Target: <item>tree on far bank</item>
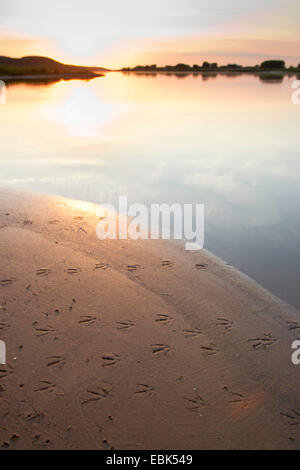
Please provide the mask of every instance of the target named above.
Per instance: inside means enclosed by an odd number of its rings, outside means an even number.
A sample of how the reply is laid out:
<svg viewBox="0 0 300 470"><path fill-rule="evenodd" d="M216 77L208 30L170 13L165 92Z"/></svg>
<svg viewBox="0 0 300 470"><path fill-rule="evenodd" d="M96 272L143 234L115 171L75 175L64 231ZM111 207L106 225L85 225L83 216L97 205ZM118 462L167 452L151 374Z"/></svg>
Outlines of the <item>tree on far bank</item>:
<svg viewBox="0 0 300 470"><path fill-rule="evenodd" d="M280 70L285 69L285 61L281 60L268 60L261 63L261 69L268 70Z"/></svg>

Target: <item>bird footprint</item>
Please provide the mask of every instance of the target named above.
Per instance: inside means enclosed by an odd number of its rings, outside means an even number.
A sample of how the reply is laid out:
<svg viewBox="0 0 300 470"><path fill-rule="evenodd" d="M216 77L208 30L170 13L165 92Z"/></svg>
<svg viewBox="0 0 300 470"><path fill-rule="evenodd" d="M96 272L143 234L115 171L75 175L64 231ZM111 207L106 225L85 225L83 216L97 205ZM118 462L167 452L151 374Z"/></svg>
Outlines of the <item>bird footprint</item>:
<svg viewBox="0 0 300 470"><path fill-rule="evenodd" d="M263 336L255 338L248 339L248 342L252 343L253 350L254 349L266 349L273 345L276 341L276 337L275 339L271 334L264 334Z"/></svg>
<svg viewBox="0 0 300 470"><path fill-rule="evenodd" d="M167 314L157 314L155 321L156 322L164 324L170 324L173 319L172 317Z"/></svg>
<svg viewBox="0 0 300 470"><path fill-rule="evenodd" d="M14 278L10 278L12 279L4 279L0 281L1 286L6 286L10 285L16 281L16 279Z"/></svg>
<svg viewBox="0 0 300 470"><path fill-rule="evenodd" d="M5 322L0 322L0 330L5 330L9 328L10 328L10 324L9 324Z"/></svg>
<svg viewBox="0 0 300 470"><path fill-rule="evenodd" d="M138 265L128 265L127 268L129 272L134 271L136 271L138 269Z"/></svg>
<svg viewBox="0 0 300 470"><path fill-rule="evenodd" d="M172 261L168 260L163 260L161 263L162 266L165 267L170 266L168 267L173 267L174 265L174 263Z"/></svg>
<svg viewBox="0 0 300 470"><path fill-rule="evenodd" d="M149 396L153 394L154 390L154 388L153 387L146 384L141 383L137 383L137 390L133 393L138 394L144 394L149 395Z"/></svg>
<svg viewBox="0 0 300 470"><path fill-rule="evenodd" d="M81 402L81 406L86 404L104 399L109 396L110 393L112 388L111 384L107 382L100 380L86 390L85 394Z"/></svg>
<svg viewBox="0 0 300 470"><path fill-rule="evenodd" d="M156 355L165 355L169 353L170 349L171 348L167 345L161 344L153 344L152 347L152 353Z"/></svg>
<svg viewBox="0 0 300 470"><path fill-rule="evenodd" d="M36 271L36 275L42 276L46 276L50 274L51 273L51 269L47 268L41 268Z"/></svg>
<svg viewBox="0 0 300 470"><path fill-rule="evenodd" d="M196 337L202 334L201 330L199 328L195 328L193 329L187 329L183 330L184 336L187 337Z"/></svg>
<svg viewBox="0 0 300 470"><path fill-rule="evenodd" d="M90 326L95 323L96 319L96 317L90 316L81 316L79 322L77 323L84 324L86 326Z"/></svg>
<svg viewBox="0 0 300 470"><path fill-rule="evenodd" d="M232 321L225 318L217 318L217 321L216 326L222 327L226 330L231 330L233 325L233 323Z"/></svg>
<svg viewBox="0 0 300 470"><path fill-rule="evenodd" d="M199 395L197 390L195 390L195 396L191 398L184 397L184 398L187 402L187 404L186 409L187 409L195 413L198 413L200 408L203 408L201 407L205 406L205 400Z"/></svg>
<svg viewBox="0 0 300 470"><path fill-rule="evenodd" d="M47 367L57 366L60 368L64 366L65 362L65 358L61 356L57 355L53 355L55 356L49 356L47 359L50 361L47 363Z"/></svg>
<svg viewBox="0 0 300 470"><path fill-rule="evenodd" d="M102 356L103 363L102 365L103 367L112 366L118 364L120 361L121 360L119 355L115 353L110 353Z"/></svg>
<svg viewBox="0 0 300 470"><path fill-rule="evenodd" d="M204 270L208 268L208 264L204 263L199 263L195 265L196 269L199 270Z"/></svg>
<svg viewBox="0 0 300 470"><path fill-rule="evenodd" d="M136 325L130 320L127 321L123 321L117 322L115 323L119 326L117 326L117 329L128 329L133 327Z"/></svg>
<svg viewBox="0 0 300 470"><path fill-rule="evenodd" d="M287 419L287 423L292 426L298 425L299 423L300 418L300 414L298 410L293 409L288 412L287 413L283 412L280 413L280 415Z"/></svg>
<svg viewBox="0 0 300 470"><path fill-rule="evenodd" d="M109 264L105 263L97 263L96 262L95 267L94 269L96 270L100 269L103 270L107 270L110 266Z"/></svg>
<svg viewBox="0 0 300 470"><path fill-rule="evenodd" d="M79 268L68 268L67 273L69 274L73 274L71 275L76 274L77 274L81 272L81 269Z"/></svg>
<svg viewBox="0 0 300 470"><path fill-rule="evenodd" d="M36 392L45 391L49 391L51 393L56 386L57 385L50 382L51 381L42 380L41 382L40 380L40 384L35 390Z"/></svg>
<svg viewBox="0 0 300 470"><path fill-rule="evenodd" d="M296 322L287 322L288 325L290 330L293 330L300 329L300 324Z"/></svg>

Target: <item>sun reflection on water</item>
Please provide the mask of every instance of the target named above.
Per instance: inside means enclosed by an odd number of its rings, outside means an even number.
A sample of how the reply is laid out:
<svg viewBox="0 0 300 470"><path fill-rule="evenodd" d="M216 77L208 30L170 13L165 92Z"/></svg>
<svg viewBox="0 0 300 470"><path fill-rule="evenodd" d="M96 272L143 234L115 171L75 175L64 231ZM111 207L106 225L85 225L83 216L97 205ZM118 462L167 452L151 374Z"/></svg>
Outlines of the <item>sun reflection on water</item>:
<svg viewBox="0 0 300 470"><path fill-rule="evenodd" d="M71 134L84 137L99 137L103 131L102 129L104 125L108 124L116 115L118 111L116 107L113 104L101 101L92 89L84 86L80 86L70 91L72 92L61 102L53 106L48 106L45 111L47 117L52 120L60 124L64 125Z"/></svg>

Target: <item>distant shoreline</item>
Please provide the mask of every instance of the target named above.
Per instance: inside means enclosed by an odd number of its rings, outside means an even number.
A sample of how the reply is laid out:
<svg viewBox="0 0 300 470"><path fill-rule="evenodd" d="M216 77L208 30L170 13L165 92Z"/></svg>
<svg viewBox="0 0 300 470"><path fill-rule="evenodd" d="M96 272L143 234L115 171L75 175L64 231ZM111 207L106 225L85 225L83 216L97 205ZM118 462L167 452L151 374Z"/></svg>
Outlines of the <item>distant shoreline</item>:
<svg viewBox="0 0 300 470"><path fill-rule="evenodd" d="M80 79L87 80L96 78L108 69L101 67L80 66L64 64L47 57L39 56L27 56L20 58L13 58L4 56L0 56L0 78L6 80L32 79L30 80L41 79L64 79L68 80L73 79Z"/></svg>
<svg viewBox="0 0 300 470"><path fill-rule="evenodd" d="M246 70L230 70L218 69L211 71L207 70L195 71L191 69L190 71L175 70L171 71L161 70L152 71L146 70L136 70L132 69L130 70L116 70L119 72L126 74L132 74L130 73L138 74L157 75L155 74L170 75L205 75L209 76L222 75L252 75L260 76L265 75L270 77L274 77L295 76L300 76L300 70L291 71L287 70L283 71L270 71L258 70L254 71Z"/></svg>
<svg viewBox="0 0 300 470"><path fill-rule="evenodd" d="M288 70L282 71L271 71L265 70L267 71L261 70L254 71L244 70L231 70L217 69L212 71L206 70L193 71L192 68L190 71L174 70L173 71L161 70L152 71L146 70L133 70L135 69L128 70L124 70L119 70L113 71L111 72L133 73L131 72L138 73L159 73L170 74L174 73L191 74L204 74L204 73L208 74L221 73L226 74L224 73L239 74L243 73L252 74L260 74L281 75L285 75L290 74L288 75L300 74L300 70L296 70L292 72Z"/></svg>
<svg viewBox="0 0 300 470"><path fill-rule="evenodd" d="M132 68L128 67L124 67L119 71L126 72L144 73L185 74L232 74L236 75L245 73L258 75L267 74L272 77L274 75L283 76L287 74L300 74L300 65L287 67L285 61L281 60L268 60L253 66L246 66L235 64L220 65L215 62L211 63L204 61L202 65L195 64L191 66L190 64L180 63L173 65L157 66L156 64L148 65L138 65Z"/></svg>
<svg viewBox="0 0 300 470"><path fill-rule="evenodd" d="M258 77L263 81L276 82L282 82L285 76L292 77L294 76L300 78L300 71L291 71L287 70L281 71L271 71L258 70L254 71L244 70L224 70L220 69L212 71L205 70L199 71L184 71L176 70L172 71L160 70L153 71L145 70L132 70L109 70L108 72L113 73L132 74L142 76L152 76L161 75L182 77L183 78L189 76L201 76L205 79L217 77L218 75L230 77L236 77L244 75L250 75ZM81 73L77 74L71 73L66 73L62 74L39 74L17 75L0 75L0 80L12 83L12 82L41 81L56 82L62 80L66 81L73 80L80 80L87 81L104 76L107 74L99 73Z"/></svg>
<svg viewBox="0 0 300 470"><path fill-rule="evenodd" d="M245 74L250 75L265 76L278 78L286 76L300 76L300 71L266 71L260 70L256 71L240 70L242 71L232 70L224 70L220 69L212 71L205 70L199 71L184 71L176 70L172 71L160 70L153 71L145 70L136 70L133 69L129 70L109 70L108 73L116 73L144 75L154 75L158 74L165 75L204 75L208 76L223 75L234 75L236 76ZM0 80L14 80L55 79L63 79L67 80L74 79L90 80L96 78L106 76L102 73L88 73L84 74L45 74L13 75L0 75Z"/></svg>
<svg viewBox="0 0 300 470"><path fill-rule="evenodd" d="M223 65L213 62L204 61L201 65L195 64L191 65L183 63L172 65L157 66L156 64L146 65L138 65L134 67L125 67L114 70L96 66L83 66L63 64L47 57L39 56L27 56L20 58L15 58L0 56L0 79L5 80L18 80L22 79L27 80L50 80L52 79L57 80L62 79L66 80L75 79L89 80L101 76L107 72L116 72L142 74L152 75L157 74L165 74L170 75L185 76L189 74L213 77L219 74L235 76L245 74L252 74L272 80L280 80L286 75L295 76L300 76L300 64L288 67L285 61L278 59L266 60L259 64L250 66L246 66L234 63Z"/></svg>

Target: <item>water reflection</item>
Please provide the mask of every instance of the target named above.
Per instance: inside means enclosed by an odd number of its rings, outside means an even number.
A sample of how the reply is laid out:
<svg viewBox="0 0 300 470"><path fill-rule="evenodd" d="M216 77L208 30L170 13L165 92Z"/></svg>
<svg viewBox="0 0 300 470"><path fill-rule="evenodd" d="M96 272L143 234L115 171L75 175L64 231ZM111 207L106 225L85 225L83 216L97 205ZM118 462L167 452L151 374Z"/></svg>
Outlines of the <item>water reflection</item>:
<svg viewBox="0 0 300 470"><path fill-rule="evenodd" d="M285 78L283 74L275 74L277 73L272 74L268 73L270 74L261 74L259 75L259 79L263 82L271 84L274 83L282 83L284 79Z"/></svg>
<svg viewBox="0 0 300 470"><path fill-rule="evenodd" d="M70 77L66 76L64 78L58 77L46 77L48 76L40 77L39 76L35 77L30 78L11 78L5 79L6 85L7 87L19 85L40 86L42 86L54 84L59 82L70 81L74 80L74 77ZM87 79L81 81L86 82L87 82L93 79Z"/></svg>
<svg viewBox="0 0 300 470"><path fill-rule="evenodd" d="M99 101L94 91L88 88L82 86L72 90L68 97L61 103L52 106L50 105L45 108L45 117L50 119L65 126L70 133L80 136L92 137L98 135L97 131L101 125L112 119L114 108L110 103L104 103Z"/></svg>
<svg viewBox="0 0 300 470"><path fill-rule="evenodd" d="M1 158L0 183L41 192L46 192L88 201L117 203L119 195L127 195L129 204L136 202L148 204L155 202L206 203L206 247L242 270L282 298L300 307L300 245L299 228L300 164L298 153L300 138L298 129L300 107L291 104L291 76L275 81L276 87L256 76L188 76L180 77L160 74L156 76L113 73L87 83L77 80L40 86L22 85L8 87L7 106L0 107L0 135L2 147Z"/></svg>

